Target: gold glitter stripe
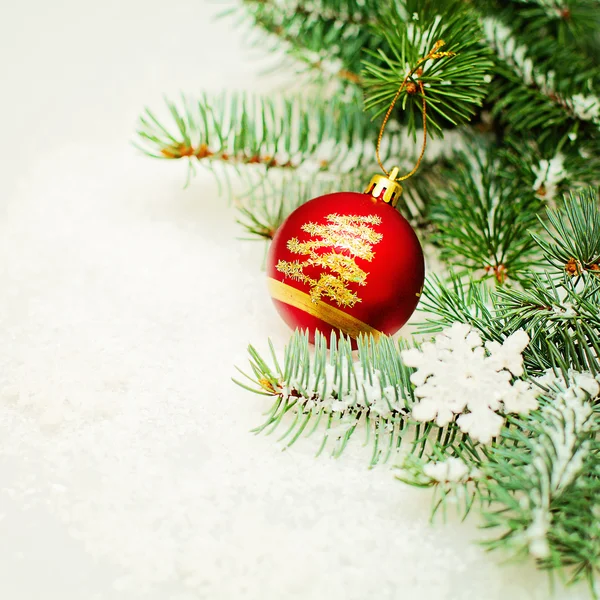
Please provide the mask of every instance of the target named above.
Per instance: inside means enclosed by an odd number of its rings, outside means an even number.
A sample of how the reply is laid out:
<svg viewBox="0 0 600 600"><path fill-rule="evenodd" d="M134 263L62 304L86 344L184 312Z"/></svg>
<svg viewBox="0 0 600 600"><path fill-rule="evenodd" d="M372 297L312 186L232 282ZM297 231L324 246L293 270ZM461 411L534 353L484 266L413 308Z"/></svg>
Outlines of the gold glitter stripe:
<svg viewBox="0 0 600 600"><path fill-rule="evenodd" d="M308 294L277 280L268 277L268 286L272 297L277 300L294 307L302 310L311 315L316 317L353 338L357 338L360 333L371 334L377 339L382 333L363 322L348 314L334 307L327 304L321 300L317 303L314 303Z"/></svg>

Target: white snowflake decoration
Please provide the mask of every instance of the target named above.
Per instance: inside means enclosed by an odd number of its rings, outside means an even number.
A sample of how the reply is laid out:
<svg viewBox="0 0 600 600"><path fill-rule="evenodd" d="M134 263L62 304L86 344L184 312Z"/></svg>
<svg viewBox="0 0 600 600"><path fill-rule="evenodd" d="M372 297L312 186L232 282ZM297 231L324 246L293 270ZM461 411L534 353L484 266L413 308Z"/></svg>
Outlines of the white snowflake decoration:
<svg viewBox="0 0 600 600"><path fill-rule="evenodd" d="M523 364L522 353L529 341L528 334L520 330L511 335L501 344L497 342L488 342L484 345L479 334L468 325L457 322L437 336L435 342L424 343L421 348L403 351L402 357L406 365L417 368L411 377L411 382L416 386L415 396L421 400L412 408L412 417L419 422L434 421L440 427L447 425L458 415L457 423L461 430L482 443L488 443L499 434L507 413L524 414L539 407L536 398L539 393L531 384L521 380L512 381L513 377L523 375Z"/></svg>

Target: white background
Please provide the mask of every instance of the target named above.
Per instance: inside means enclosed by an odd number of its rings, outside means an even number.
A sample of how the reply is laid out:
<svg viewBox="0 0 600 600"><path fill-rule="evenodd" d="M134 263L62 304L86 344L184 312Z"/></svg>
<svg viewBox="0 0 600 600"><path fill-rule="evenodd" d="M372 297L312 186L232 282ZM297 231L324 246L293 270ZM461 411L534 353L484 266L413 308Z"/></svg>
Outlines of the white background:
<svg viewBox="0 0 600 600"><path fill-rule="evenodd" d="M161 107L161 95L224 89L271 89L286 78L263 80L257 73L266 63L244 45L242 32L212 17L224 5L200 1L26 0L5 5L0 22L0 110L3 132L0 157L0 596L4 600L167 600L400 599L404 600L549 599L547 580L528 563L497 566L502 556L487 554L471 541L481 536L474 523L429 526L429 494L401 486L386 466L369 471L359 443L341 460L313 459L318 439L308 439L281 453L274 437L254 437L248 431L259 422L266 403L230 383L236 365L245 365L248 341L263 347L268 336L282 349L289 333L272 309L261 274L262 246L236 240L235 214L203 171L184 191L185 164L147 160L131 146L136 118L144 106ZM564 592L559 585L555 598L587 598L584 588Z"/></svg>

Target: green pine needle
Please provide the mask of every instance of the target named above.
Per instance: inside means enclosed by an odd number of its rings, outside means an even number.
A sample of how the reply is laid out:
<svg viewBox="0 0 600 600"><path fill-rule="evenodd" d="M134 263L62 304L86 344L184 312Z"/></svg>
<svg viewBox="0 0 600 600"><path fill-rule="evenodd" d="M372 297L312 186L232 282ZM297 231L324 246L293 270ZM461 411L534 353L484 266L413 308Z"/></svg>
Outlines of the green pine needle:
<svg viewBox="0 0 600 600"><path fill-rule="evenodd" d="M386 112L406 75L434 46L440 39L446 43L441 50L455 53L455 56L428 60L422 64L422 74L410 77L410 83L422 82L425 89L425 99L429 132L433 135L443 135L443 127L467 123L482 104L492 66L489 50L480 43L482 32L478 21L468 6L459 1L445 2L407 0L391 7L381 18L379 25L390 50L369 51L370 57L364 64L367 107L376 109L377 116ZM405 87L397 101L402 110L397 116L407 123L410 131L414 133L420 127L423 99L420 93L409 92L409 88Z"/></svg>

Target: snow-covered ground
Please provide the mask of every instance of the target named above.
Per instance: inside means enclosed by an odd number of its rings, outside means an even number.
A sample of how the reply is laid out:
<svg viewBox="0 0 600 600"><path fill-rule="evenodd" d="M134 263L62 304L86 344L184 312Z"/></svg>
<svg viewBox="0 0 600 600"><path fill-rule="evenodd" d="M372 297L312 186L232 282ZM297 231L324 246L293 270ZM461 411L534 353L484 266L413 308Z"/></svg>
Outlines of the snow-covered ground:
<svg viewBox="0 0 600 600"><path fill-rule="evenodd" d="M145 104L159 105L162 93L228 88L264 89L257 62L228 23L210 20L223 4L191 0L24 1L4 9L0 27L3 142L0 148L0 594L1 600L334 600L400 600L549 599L547 579L528 564L497 565L498 556L488 555L471 541L480 535L473 523L430 526L428 494L398 484L388 467L369 470L358 443L339 461L312 458L318 441L309 439L282 453L273 438L252 436L248 431L260 422L265 403L230 383L236 365L245 365L247 342L263 347L269 335L281 349L289 334L270 304L261 270L263 247L238 240L233 210L219 196L210 175L201 173L184 191L185 165L146 160L130 144L136 116ZM588 598L584 588L567 592L558 588L556 599Z"/></svg>

